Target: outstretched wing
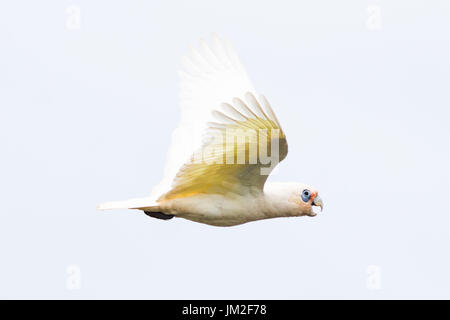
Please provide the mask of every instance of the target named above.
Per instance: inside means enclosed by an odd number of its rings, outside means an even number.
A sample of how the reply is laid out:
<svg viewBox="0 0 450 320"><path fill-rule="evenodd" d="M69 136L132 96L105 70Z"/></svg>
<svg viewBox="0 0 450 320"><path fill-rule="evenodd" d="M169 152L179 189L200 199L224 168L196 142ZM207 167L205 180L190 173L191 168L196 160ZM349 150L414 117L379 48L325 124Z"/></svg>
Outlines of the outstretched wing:
<svg viewBox="0 0 450 320"><path fill-rule="evenodd" d="M287 156L287 143L278 121L267 100L262 96L257 100L254 96L255 91L234 49L229 41L223 41L213 34L210 46L202 39L198 49L190 48L189 56L183 57L183 69L180 73L180 95L181 121L174 131L166 162L163 180L152 191L150 197L102 204L98 209L124 208L147 209L158 208L158 200L177 198L199 193L261 192L268 175L277 163ZM225 113L215 111L222 103ZM212 122L212 114L219 118L219 122ZM201 138L206 130L206 142ZM245 97L246 103L236 97ZM232 100L232 105L223 103Z"/></svg>
<svg viewBox="0 0 450 320"><path fill-rule="evenodd" d="M181 168L174 180L172 189L158 200L166 200L185 197L197 194L223 194L234 193L238 194L262 192L266 179L275 166L286 157L288 151L286 138L276 117L270 105L264 97L260 96L258 101L250 92L245 95L246 104L239 98L233 98L233 105L225 103L221 105L225 112L213 111L215 116L220 121L211 123L210 122L203 147L193 155L188 163Z"/></svg>
<svg viewBox="0 0 450 320"><path fill-rule="evenodd" d="M221 103L229 101L234 97L242 97L247 92L255 92L252 84L231 43L227 40L223 41L213 34L209 45L205 40L201 40L198 48L191 47L188 55L182 58L183 69L179 72L180 80L180 88L179 101L181 109L181 119L179 125L173 132L170 146L167 156L163 179L152 191L152 198L156 198L170 190L176 174L184 164L188 162L193 153L202 146L202 136L207 127L207 123L213 120L211 112L219 107Z"/></svg>

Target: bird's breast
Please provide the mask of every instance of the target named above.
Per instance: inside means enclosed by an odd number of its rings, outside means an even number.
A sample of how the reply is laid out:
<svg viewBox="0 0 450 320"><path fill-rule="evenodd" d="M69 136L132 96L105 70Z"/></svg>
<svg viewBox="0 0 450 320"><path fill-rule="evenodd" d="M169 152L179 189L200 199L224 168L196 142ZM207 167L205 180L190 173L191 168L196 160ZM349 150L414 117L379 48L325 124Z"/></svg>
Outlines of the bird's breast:
<svg viewBox="0 0 450 320"><path fill-rule="evenodd" d="M219 226L231 226L265 218L264 211L262 207L264 203L263 197L251 195L240 195L232 194L228 195L206 194L199 194L197 195L165 201L161 205L163 212L194 221Z"/></svg>

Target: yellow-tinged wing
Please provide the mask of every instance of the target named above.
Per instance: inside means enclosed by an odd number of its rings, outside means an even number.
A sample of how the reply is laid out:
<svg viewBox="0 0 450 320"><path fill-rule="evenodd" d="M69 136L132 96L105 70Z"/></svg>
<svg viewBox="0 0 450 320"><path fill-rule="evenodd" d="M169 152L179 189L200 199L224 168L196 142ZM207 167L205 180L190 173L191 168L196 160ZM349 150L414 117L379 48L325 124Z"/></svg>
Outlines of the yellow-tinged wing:
<svg viewBox="0 0 450 320"><path fill-rule="evenodd" d="M233 98L233 105L222 103L223 112L213 111L214 116L219 119L219 122L211 122L205 136L206 140L203 145L179 171L174 180L170 191L160 197L158 201L185 197L197 194L219 194L234 193L241 194L247 192L255 193L262 192L267 177L276 165L286 157L288 150L286 138L276 117L274 112L265 98L261 95L258 101L249 91L245 96L246 104L238 98Z"/></svg>
<svg viewBox="0 0 450 320"><path fill-rule="evenodd" d="M235 49L229 40L220 38L214 33L208 41L202 39L198 46L190 46L188 53L181 59L182 65L179 73L180 81L179 101L181 114L181 120L172 134L170 146L167 155L163 178L152 190L151 197L158 198L169 191L176 176L181 167L189 161L192 154L203 146L202 137L208 127L207 123L214 120L212 116L212 111L218 108L222 103L230 100L234 97L243 97L246 92L256 92L254 87Z"/></svg>
<svg viewBox="0 0 450 320"><path fill-rule="evenodd" d="M285 158L287 151L287 143L278 121L266 99L261 96L258 102L252 94L245 92L256 92L232 44L227 40L222 40L213 33L210 43L202 39L197 48L191 47L188 54L182 60L182 69L180 73L180 96L181 118L179 125L173 132L163 177L160 183L154 187L149 197L102 204L99 209L127 208L155 210L159 209L159 200L176 198L201 193L228 193L261 192L268 175L276 164ZM221 103L236 97L245 97L246 103L236 98L232 101L234 105L224 104L225 113L213 112ZM225 141L231 137L236 140L235 148ZM221 120L211 124L213 113ZM202 143L202 133L206 130L207 141ZM271 152L277 146L278 150Z"/></svg>

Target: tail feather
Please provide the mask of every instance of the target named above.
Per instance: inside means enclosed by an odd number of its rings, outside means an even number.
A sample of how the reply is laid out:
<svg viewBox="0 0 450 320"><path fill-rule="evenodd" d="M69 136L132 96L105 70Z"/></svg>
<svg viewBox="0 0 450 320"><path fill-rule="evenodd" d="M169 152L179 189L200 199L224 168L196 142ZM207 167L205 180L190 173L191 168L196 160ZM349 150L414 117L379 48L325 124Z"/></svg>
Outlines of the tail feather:
<svg viewBox="0 0 450 320"><path fill-rule="evenodd" d="M157 203L155 199L151 198L138 198L134 199L131 199L123 201L116 201L103 203L97 206L97 210L120 209L139 209L149 211L156 211L160 210L159 204Z"/></svg>

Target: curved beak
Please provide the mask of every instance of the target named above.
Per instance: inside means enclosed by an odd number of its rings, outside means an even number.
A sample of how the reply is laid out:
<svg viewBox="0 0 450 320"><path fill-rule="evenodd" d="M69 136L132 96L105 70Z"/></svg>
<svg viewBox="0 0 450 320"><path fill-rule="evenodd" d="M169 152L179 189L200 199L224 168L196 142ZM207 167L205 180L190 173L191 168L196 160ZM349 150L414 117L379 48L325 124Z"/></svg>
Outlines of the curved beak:
<svg viewBox="0 0 450 320"><path fill-rule="evenodd" d="M314 199L312 204L315 206L321 207L320 208L321 213L323 209L323 203L322 199L318 196L317 195Z"/></svg>

